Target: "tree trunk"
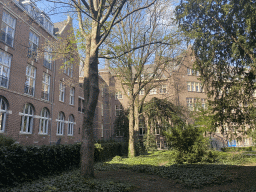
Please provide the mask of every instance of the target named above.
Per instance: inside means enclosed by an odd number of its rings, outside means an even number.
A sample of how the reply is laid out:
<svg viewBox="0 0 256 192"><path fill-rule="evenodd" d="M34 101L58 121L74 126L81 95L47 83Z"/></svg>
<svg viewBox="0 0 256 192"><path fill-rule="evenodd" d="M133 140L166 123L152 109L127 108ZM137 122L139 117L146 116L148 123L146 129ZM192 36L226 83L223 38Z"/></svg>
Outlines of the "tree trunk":
<svg viewBox="0 0 256 192"><path fill-rule="evenodd" d="M94 177L94 141L93 126L93 122L95 111L97 104L99 91L98 80L98 50L96 47L99 40L97 23L93 22L92 25L92 32L90 38L87 39L87 47L84 74L85 75L84 82L85 111L84 115L82 133L82 140L80 153L81 159L81 176L85 178L90 178Z"/></svg>
<svg viewBox="0 0 256 192"><path fill-rule="evenodd" d="M130 157L128 158L135 157L135 152L134 137L134 104L132 103L129 110L129 140L128 153L128 157Z"/></svg>

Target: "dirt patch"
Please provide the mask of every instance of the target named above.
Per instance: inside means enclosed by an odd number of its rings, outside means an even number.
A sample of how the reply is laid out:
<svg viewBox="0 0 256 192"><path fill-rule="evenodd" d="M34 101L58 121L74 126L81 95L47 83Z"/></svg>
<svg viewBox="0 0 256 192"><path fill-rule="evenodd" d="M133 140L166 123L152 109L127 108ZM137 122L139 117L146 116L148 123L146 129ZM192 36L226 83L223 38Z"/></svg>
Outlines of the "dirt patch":
<svg viewBox="0 0 256 192"><path fill-rule="evenodd" d="M99 171L95 172L95 176L97 179L104 180L106 179L116 181L114 182L129 183L136 187L134 191L139 192L149 192L164 191L168 190L169 191L185 191L183 192L190 191L183 187L179 184L176 184L176 182L169 179L162 178L158 176L145 174L146 173L138 173L127 170L123 170L121 169L117 171Z"/></svg>
<svg viewBox="0 0 256 192"><path fill-rule="evenodd" d="M182 183L178 183L174 180L166 178L162 178L158 176L154 175L149 175L145 173L141 173L133 172L129 170L122 169L115 171L97 171L95 174L96 178L102 180L111 180L117 182L125 183L129 183L136 187L135 191L140 192L171 191L175 191L179 192L180 191L184 192L189 191L212 191L239 190L243 191L249 189L256 189L256 166L231 166L226 168L223 176L228 178L228 182L221 185L207 186L200 189L195 189L191 190L185 188Z"/></svg>

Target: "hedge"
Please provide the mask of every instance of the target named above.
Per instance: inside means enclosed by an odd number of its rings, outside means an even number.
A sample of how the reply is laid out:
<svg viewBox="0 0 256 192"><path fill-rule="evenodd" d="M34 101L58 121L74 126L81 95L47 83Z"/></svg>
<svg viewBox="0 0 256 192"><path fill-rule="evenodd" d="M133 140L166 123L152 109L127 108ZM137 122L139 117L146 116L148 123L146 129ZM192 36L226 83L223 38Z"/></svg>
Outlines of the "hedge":
<svg viewBox="0 0 256 192"><path fill-rule="evenodd" d="M81 144L66 145L38 146L24 146L13 144L15 145L4 147L0 147L0 187L3 187L7 185L15 185L20 182L29 181L37 179L42 176L52 175L64 171L73 167L78 167L80 162L80 148ZM95 144L95 156L94 154L95 161L103 161L117 155L122 155L127 152L127 144L115 143L105 143L103 144Z"/></svg>
<svg viewBox="0 0 256 192"><path fill-rule="evenodd" d="M224 152L231 152L246 151L251 151L256 148L253 147L251 146L249 147L230 147L222 148L220 149Z"/></svg>

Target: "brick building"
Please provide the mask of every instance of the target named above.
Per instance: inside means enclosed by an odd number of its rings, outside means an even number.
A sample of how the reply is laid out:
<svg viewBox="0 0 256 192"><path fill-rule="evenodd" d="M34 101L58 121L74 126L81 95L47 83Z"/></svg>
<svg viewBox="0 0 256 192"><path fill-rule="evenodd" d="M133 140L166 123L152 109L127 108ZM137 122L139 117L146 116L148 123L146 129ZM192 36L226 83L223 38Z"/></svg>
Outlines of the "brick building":
<svg viewBox="0 0 256 192"><path fill-rule="evenodd" d="M152 88L144 101L148 101L155 97L162 99L167 99L177 106L182 106L188 111L197 111L201 107L205 109L207 106L207 95L202 84L199 79L200 75L198 71L193 70L193 62L195 59L190 48L184 54L180 55L181 60L178 65L174 62L166 71L162 76L155 81L156 87ZM95 133L95 137L97 140L102 139L107 139L111 138L116 139L121 139L123 134L119 135L114 133L114 122L122 110L128 109L129 105L129 101L128 97L129 93L127 89L125 93L121 85L120 78L113 73L106 65L105 68L99 70L99 83L100 91L98 103L94 121ZM231 143L227 138L228 128L225 129L224 133L221 133L220 128L216 128L216 132L211 135L213 143L213 145L224 146L229 142L229 145L236 143L236 146L248 146L252 145L252 138L247 138L247 136L241 134L236 136L243 139L239 141L234 139ZM165 140L159 131L155 131L157 147L162 148L165 146ZM146 126L142 123L139 127L139 136L142 137L146 132ZM146 88L140 92L140 97L143 97L147 88ZM145 69L149 71L151 70ZM188 120L188 122L192 120Z"/></svg>
<svg viewBox="0 0 256 192"><path fill-rule="evenodd" d="M51 47L45 47L46 42L57 42L57 38L61 38L65 39L68 35L73 33L72 26L72 21L70 17L65 21L53 24L45 13L39 10L33 2L29 0L0 0L0 7L1 34L0 49L0 100L1 104L0 113L0 134L11 136L18 142L24 144L34 144L38 145L56 143L60 138L62 143L73 143L79 141L81 137L79 132L81 115L77 109L78 105L79 85L78 69L79 61L79 57L77 53L74 62L63 67L65 60L64 56L56 61L52 59ZM39 54L40 49L44 49L43 54Z"/></svg>

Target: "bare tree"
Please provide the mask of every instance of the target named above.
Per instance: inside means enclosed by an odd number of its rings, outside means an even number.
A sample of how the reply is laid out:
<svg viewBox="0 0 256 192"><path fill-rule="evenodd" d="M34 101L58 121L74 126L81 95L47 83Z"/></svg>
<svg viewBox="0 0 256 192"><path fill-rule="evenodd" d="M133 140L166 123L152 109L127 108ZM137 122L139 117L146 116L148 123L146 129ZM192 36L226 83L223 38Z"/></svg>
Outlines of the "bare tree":
<svg viewBox="0 0 256 192"><path fill-rule="evenodd" d="M94 177L94 171L93 167L94 163L94 151L93 128L93 121L99 92L98 77L98 61L100 48L111 32L113 26L122 22L130 15L134 14L136 12L141 11L153 5L158 0L143 0L138 6L130 10L120 17L120 12L124 9L125 5L135 1L129 0L109 0L111 1L103 0L46 0L46 1L55 3L55 5L60 5L69 12L73 12L77 14L79 25L79 32L86 42L85 51L86 57L84 63L84 102L85 110L83 122L81 152L81 175L84 177Z"/></svg>
<svg viewBox="0 0 256 192"><path fill-rule="evenodd" d="M158 1L152 6L146 9L142 12L138 12L128 16L127 19L122 21L115 26L111 35L111 42L109 42L106 52L108 58L112 58L112 64L111 69L115 74L121 83L122 88L129 100L129 144L128 157L135 157L135 144L137 140L139 131L139 117L141 113L144 102L151 89L158 87L161 83L158 79L168 78L168 71L166 74L166 71L171 62L170 55L173 49L177 48L179 42L176 38L176 34L174 30L171 30L172 22L167 22L164 17L170 5L169 1ZM135 1L126 5L125 10L118 16L126 15L141 4L144 1Z"/></svg>

